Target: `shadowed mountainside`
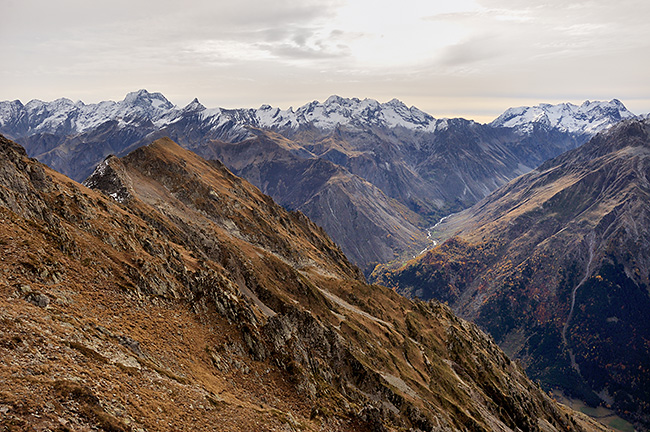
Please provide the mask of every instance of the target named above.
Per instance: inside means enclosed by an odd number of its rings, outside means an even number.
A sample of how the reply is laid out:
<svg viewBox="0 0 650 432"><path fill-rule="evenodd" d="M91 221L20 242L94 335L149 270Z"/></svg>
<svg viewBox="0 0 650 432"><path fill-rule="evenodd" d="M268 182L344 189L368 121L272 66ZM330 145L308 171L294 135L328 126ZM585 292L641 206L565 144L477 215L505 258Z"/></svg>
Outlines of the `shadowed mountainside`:
<svg viewBox="0 0 650 432"><path fill-rule="evenodd" d="M646 429L650 426L650 327L646 318L650 305L650 122L626 121L595 137L578 149L565 153L503 187L468 210L451 216L436 227L433 236L444 243L400 268L376 273L376 279L407 295L444 300L461 316L472 320L488 331L509 354L520 359L530 374L550 388L559 388L592 404L602 403L613 407L619 414Z"/></svg>
<svg viewBox="0 0 650 432"><path fill-rule="evenodd" d="M221 161L235 173L247 179L286 208L301 211L322 227L352 261L359 264L368 273L379 263L396 260L399 252L417 253L428 244L423 228L426 224L424 219L396 200L388 197L379 189L368 181L325 159L314 157L300 157L306 151L296 143L274 133L257 131L258 137L237 143L214 141L206 142L191 150L208 159Z"/></svg>

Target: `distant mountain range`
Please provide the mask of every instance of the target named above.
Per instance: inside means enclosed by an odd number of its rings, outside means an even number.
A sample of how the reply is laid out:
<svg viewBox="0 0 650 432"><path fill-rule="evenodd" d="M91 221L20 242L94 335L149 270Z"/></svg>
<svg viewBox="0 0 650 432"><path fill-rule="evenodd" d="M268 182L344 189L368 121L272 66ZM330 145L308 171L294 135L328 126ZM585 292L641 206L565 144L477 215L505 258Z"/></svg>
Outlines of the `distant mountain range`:
<svg viewBox="0 0 650 432"><path fill-rule="evenodd" d="M323 102L314 101L295 109L282 110L266 104L257 109L208 109L195 99L183 108L175 106L160 93L151 93L143 89L129 94L120 102L106 101L95 104L86 104L63 98L50 102L33 100L25 104L18 100L0 102L0 126L6 135L18 137L39 133L62 134L76 134L85 132L111 120L119 120L123 127L136 118L146 119L159 126L173 124L191 113L199 113L212 131L224 130L224 125L229 124L228 130L238 125L240 131L245 131L247 126L276 130L297 129L308 125L321 130L330 130L344 126L364 130L371 126L406 129L424 132L435 132L448 126L448 119L436 119L415 107L408 107L397 98L385 103L370 99L344 98L333 95ZM580 106L566 103L556 105L542 104L532 107L510 108L491 123L492 127L510 127L529 134L533 125L541 125L568 133L593 135L623 119L636 117L619 101L615 99L609 102L587 101Z"/></svg>
<svg viewBox="0 0 650 432"><path fill-rule="evenodd" d="M161 94L141 90L130 94L122 101L87 105L65 99L48 102L0 102L0 131L23 145L30 155L78 181L85 179L104 158L112 154L122 155L165 135L206 158L219 158L236 173L243 176L287 208L302 211L327 230L348 256L368 273L377 264L415 253L428 245L425 229L450 213L467 208L513 178L531 170L546 160L581 144L594 134L625 118L635 117L619 101L586 103L579 107L568 104L511 109L490 124L484 125L464 119L438 119L396 100L383 103L368 99L349 99L333 96L322 103L315 101L295 109L282 110L265 105L257 109L207 109L196 99L185 107L176 107Z"/></svg>
<svg viewBox="0 0 650 432"><path fill-rule="evenodd" d="M450 216L432 229L431 236L442 244L395 270L377 271L374 280L407 295L446 301L459 314L486 329L509 354L519 359L533 377L542 381L547 389L559 388L592 404L607 404L646 431L650 426L650 327L647 316L650 305L650 121L629 120L618 123L579 148L569 151L505 185L469 209Z"/></svg>

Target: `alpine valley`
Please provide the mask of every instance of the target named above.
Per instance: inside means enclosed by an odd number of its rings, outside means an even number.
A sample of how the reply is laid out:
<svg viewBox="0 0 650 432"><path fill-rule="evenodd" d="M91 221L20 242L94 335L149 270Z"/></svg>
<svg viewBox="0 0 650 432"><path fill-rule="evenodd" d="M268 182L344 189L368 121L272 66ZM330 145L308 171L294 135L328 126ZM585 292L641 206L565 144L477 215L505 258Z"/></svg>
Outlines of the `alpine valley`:
<svg viewBox="0 0 650 432"><path fill-rule="evenodd" d="M409 300L387 288L368 284L325 233L301 213L287 211L218 162L208 162L164 137L121 158L108 157L82 185L28 157L21 146L0 136L0 383L0 428L9 431L464 431L596 431L605 429L584 416L556 403L474 325L455 317L449 308L439 303Z"/></svg>
<svg viewBox="0 0 650 432"><path fill-rule="evenodd" d="M598 135L583 146L567 152L509 183L469 209L451 216L434 228L432 236L443 243L397 269L377 269L376 280L407 295L444 300L461 316L471 320L488 331L508 354L519 359L532 377L544 383L545 388L556 388L593 406L604 403L645 431L650 427L650 326L647 319L650 302L650 121L627 120Z"/></svg>

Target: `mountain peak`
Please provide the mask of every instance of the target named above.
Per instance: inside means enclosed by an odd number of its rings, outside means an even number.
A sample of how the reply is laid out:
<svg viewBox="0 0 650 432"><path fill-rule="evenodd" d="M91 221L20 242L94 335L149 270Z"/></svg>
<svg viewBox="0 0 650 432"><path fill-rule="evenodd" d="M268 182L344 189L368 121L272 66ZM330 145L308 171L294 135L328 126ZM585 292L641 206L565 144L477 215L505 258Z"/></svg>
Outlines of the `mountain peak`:
<svg viewBox="0 0 650 432"><path fill-rule="evenodd" d="M165 136L154 141L148 145L140 148L149 152L152 154L164 154L168 157L172 155L182 155L182 158L186 161L198 157L193 153L184 149L174 141L168 137Z"/></svg>
<svg viewBox="0 0 650 432"><path fill-rule="evenodd" d="M394 98L384 104L387 106L396 107L408 109L408 107L400 100L396 98Z"/></svg>
<svg viewBox="0 0 650 432"><path fill-rule="evenodd" d="M327 98L323 104L324 105L330 105L334 104L343 105L348 105L355 99L350 99L341 97L337 95L331 95L331 96ZM356 101L358 102L358 98Z"/></svg>
<svg viewBox="0 0 650 432"><path fill-rule="evenodd" d="M627 110L624 104L618 99L615 98L609 101L593 101L587 100L582 103L581 107L591 108L598 107L615 107L620 109Z"/></svg>
<svg viewBox="0 0 650 432"><path fill-rule="evenodd" d="M126 183L122 178L120 172L124 170L120 159L113 155L109 155L98 165L93 172L83 183L83 185L90 188L102 190L105 194L109 196L119 203L124 203L133 198Z"/></svg>
<svg viewBox="0 0 650 432"><path fill-rule="evenodd" d="M165 136L154 141L146 147L157 148L162 148L175 150L176 149L182 149L179 145L168 137Z"/></svg>
<svg viewBox="0 0 650 432"><path fill-rule="evenodd" d="M183 112L193 112L202 111L206 109L206 107L199 102L198 98L194 98L190 103L183 108Z"/></svg>
<svg viewBox="0 0 650 432"><path fill-rule="evenodd" d="M127 94L124 99L123 102L128 103L133 103L139 100L145 99L151 96L151 94L145 89L140 89L140 90L132 92L127 93Z"/></svg>
<svg viewBox="0 0 650 432"><path fill-rule="evenodd" d="M167 110L171 109L175 106L170 102L159 92L151 93L145 89L141 89L137 91L128 93L123 101L123 104L133 106L150 106L156 109L163 109Z"/></svg>
<svg viewBox="0 0 650 432"><path fill-rule="evenodd" d="M489 124L495 127L506 127L513 128L526 135L531 134L537 125L547 129L555 129L577 135L591 136L610 127L619 121L636 117L617 98L610 101L585 101L579 106L570 103L550 104L545 103L534 106L526 106L510 108Z"/></svg>

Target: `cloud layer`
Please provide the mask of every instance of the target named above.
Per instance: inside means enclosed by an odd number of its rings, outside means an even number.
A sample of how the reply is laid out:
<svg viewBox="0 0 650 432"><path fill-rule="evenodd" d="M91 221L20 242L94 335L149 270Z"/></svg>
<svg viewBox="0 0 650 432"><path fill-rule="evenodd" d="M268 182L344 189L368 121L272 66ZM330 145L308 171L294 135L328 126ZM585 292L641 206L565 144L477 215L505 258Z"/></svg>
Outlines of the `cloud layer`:
<svg viewBox="0 0 650 432"><path fill-rule="evenodd" d="M650 46L650 2L631 0L612 2L600 0L525 2L518 0L460 0L455 2L408 0L397 2L361 0L290 1L241 0L237 2L147 0L100 2L65 0L46 2L34 0L0 0L2 15L0 26L2 68L0 72L0 99L51 99L63 96L90 101L121 98L127 92L142 87L165 93L172 101L181 105L198 96L206 106L255 106L265 103L286 107L337 94L386 100L396 97L438 116L460 116L488 120L512 105L619 98L635 112L650 112L650 87L645 75L650 68L648 53Z"/></svg>

